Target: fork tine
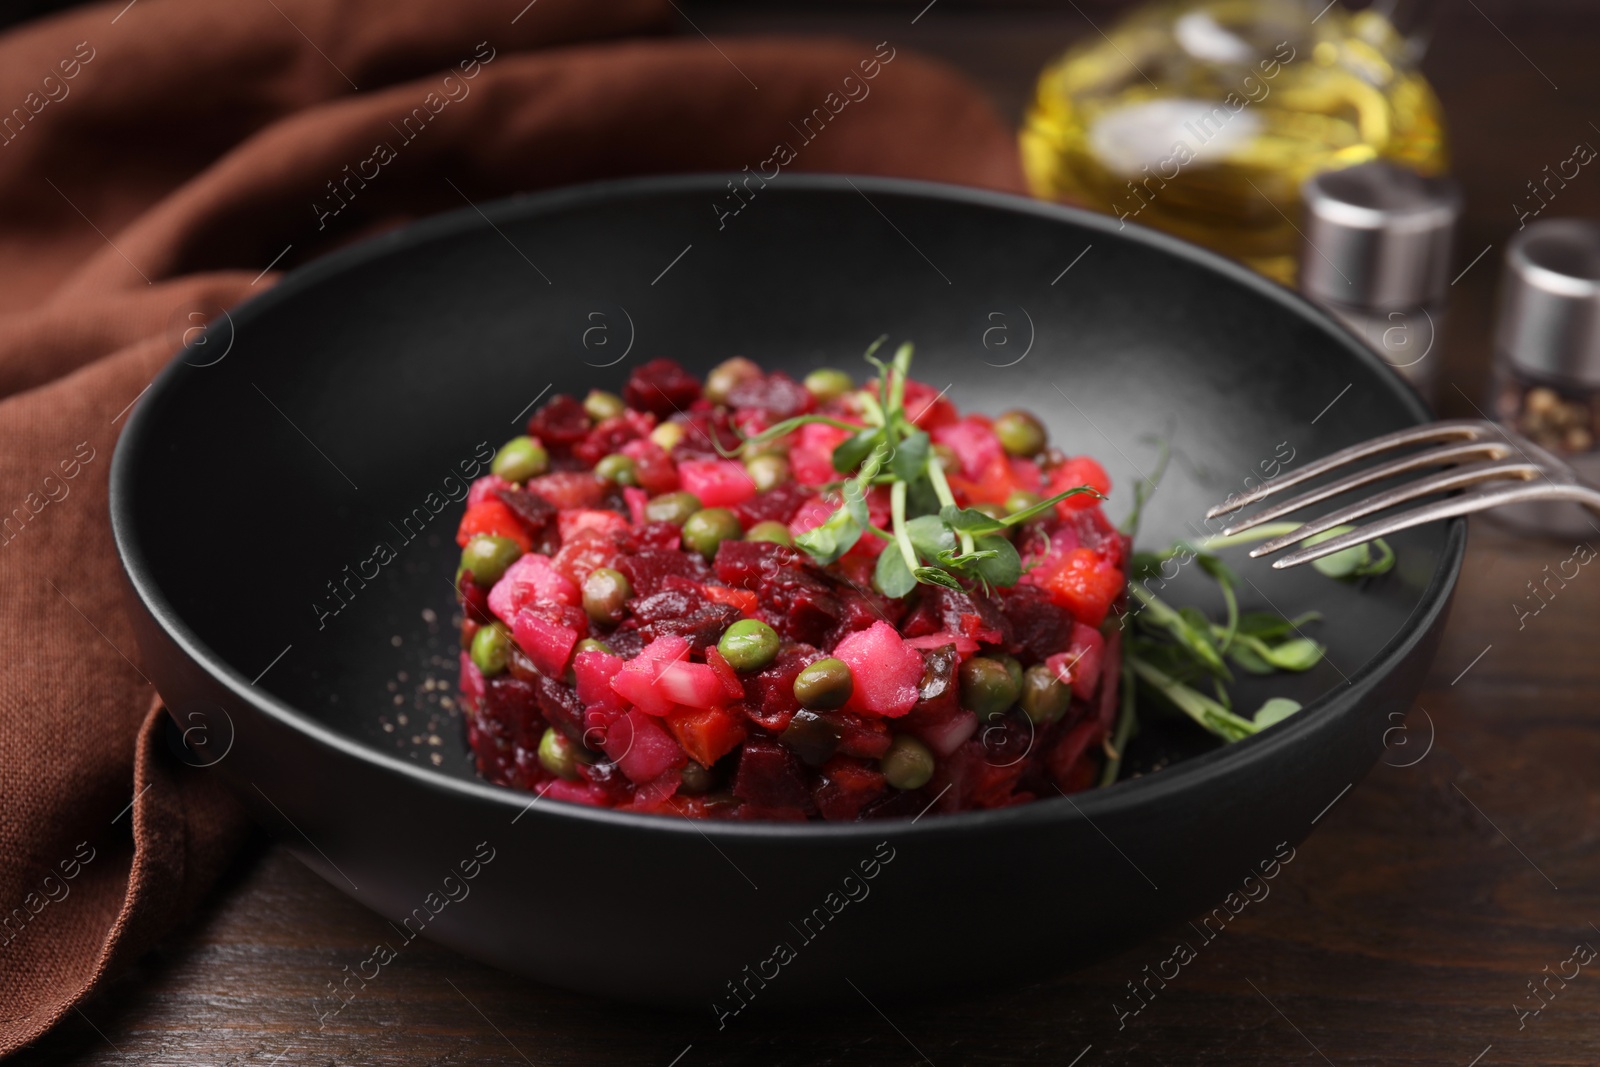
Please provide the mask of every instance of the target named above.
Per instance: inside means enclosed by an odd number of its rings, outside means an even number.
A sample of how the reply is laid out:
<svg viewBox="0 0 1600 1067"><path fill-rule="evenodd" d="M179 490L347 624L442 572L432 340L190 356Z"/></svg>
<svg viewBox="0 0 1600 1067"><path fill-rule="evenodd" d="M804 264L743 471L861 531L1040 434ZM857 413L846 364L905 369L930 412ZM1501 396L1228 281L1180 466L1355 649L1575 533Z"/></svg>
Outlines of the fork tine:
<svg viewBox="0 0 1600 1067"><path fill-rule="evenodd" d="M1222 535L1232 536L1283 516L1365 485L1416 469L1454 464L1469 458L1497 460L1506 458L1514 450L1503 441L1487 440L1463 442L1405 456L1356 472L1346 477L1271 506L1248 518L1223 528Z"/></svg>
<svg viewBox="0 0 1600 1067"><path fill-rule="evenodd" d="M1461 439L1476 440L1496 435L1489 424L1481 420L1452 420L1428 424L1387 434L1335 452L1292 473L1282 475L1243 494L1232 496L1207 512L1206 518L1211 519L1230 513L1352 462L1400 447Z"/></svg>
<svg viewBox="0 0 1600 1067"><path fill-rule="evenodd" d="M1474 513L1508 504L1516 503L1541 495L1541 489L1521 482L1509 485L1497 486L1433 502L1400 512L1312 546L1295 551L1273 561L1273 569L1288 569L1403 530L1435 521Z"/></svg>
<svg viewBox="0 0 1600 1067"><path fill-rule="evenodd" d="M1525 481L1540 475L1542 469L1534 464L1519 460L1499 460L1446 470L1371 496L1346 507L1309 521L1290 534L1264 542L1249 553L1253 559L1278 551L1305 538L1350 522L1355 519L1422 497L1461 488L1490 479L1519 478Z"/></svg>

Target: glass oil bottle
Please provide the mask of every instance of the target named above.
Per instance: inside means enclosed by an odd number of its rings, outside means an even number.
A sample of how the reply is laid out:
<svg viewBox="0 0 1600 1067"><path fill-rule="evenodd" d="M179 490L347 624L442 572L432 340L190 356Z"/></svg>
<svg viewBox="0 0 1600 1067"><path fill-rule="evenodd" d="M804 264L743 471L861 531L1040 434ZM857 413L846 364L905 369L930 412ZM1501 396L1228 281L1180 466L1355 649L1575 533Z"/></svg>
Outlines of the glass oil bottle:
<svg viewBox="0 0 1600 1067"><path fill-rule="evenodd" d="M1294 284L1299 247L1300 187L1311 174L1379 159L1393 160L1424 176L1443 173L1448 161L1439 101L1413 63L1417 49L1376 6L1356 13L1324 0L1189 0L1146 4L1100 34L1092 32L1043 71L1019 137L1024 167L1034 195L1078 204L1171 233L1233 257L1286 284Z"/></svg>

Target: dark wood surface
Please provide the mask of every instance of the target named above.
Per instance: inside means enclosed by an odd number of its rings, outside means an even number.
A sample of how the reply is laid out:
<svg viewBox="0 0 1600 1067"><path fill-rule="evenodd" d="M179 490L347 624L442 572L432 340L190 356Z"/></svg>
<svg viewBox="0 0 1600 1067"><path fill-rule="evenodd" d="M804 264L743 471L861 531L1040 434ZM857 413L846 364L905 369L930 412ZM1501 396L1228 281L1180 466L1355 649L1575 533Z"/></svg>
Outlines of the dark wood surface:
<svg viewBox="0 0 1600 1067"><path fill-rule="evenodd" d="M634 1064L687 1067L721 1064L1078 1064L1306 1063L1402 1065L1587 1064L1600 1060L1600 966L1590 963L1563 985L1550 972L1572 973L1574 946L1600 942L1600 573L1590 568L1520 630L1515 609L1528 581L1571 556L1573 546L1520 540L1479 522L1444 644L1415 710L1373 773L1334 805L1261 901L1251 905L1122 1028L1112 1004L1132 1005L1125 984L1170 955L1180 927L1087 970L1037 985L879 1011L865 1002L789 1016L756 1007L719 1035L708 1018L651 1013L584 999L503 974L420 941L323 1028L314 1003L388 931L384 922L321 881L281 849L257 842L207 909L15 1063L22 1064ZM1470 203L1456 269L1492 245L1452 290L1454 314L1445 338L1444 414L1467 414L1483 392L1492 291L1523 184L1582 140L1600 144L1600 87L1593 56L1600 11L1451 0L1426 63L1452 122L1455 163ZM918 5L864 9L687 5L688 13L705 32L842 32L926 50L967 70L1010 116L1020 113L1035 70L1061 45L1093 30L1079 10L989 12L938 4L911 26ZM1585 173L1549 212L1600 218L1600 176ZM988 922L997 938L1027 938L1027 922L997 903L961 921ZM1533 981L1542 982L1544 1010L1519 1019ZM893 947L886 945L878 989L893 988ZM1110 14L1085 0L1080 6L1099 22Z"/></svg>

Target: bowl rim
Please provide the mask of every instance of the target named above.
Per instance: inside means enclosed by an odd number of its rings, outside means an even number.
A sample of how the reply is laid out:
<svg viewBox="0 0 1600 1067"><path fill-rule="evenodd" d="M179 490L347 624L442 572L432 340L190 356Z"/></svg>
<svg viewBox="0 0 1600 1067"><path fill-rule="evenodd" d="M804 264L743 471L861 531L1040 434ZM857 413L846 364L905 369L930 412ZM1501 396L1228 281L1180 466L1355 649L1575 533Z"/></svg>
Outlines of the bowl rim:
<svg viewBox="0 0 1600 1067"><path fill-rule="evenodd" d="M109 479L109 507L115 546L130 585L165 637L235 698L277 723L378 771L396 773L427 792L494 805L504 811L598 824L614 831L793 844L910 837L925 840L985 830L1013 830L1076 819L1088 822L1154 804L1204 779L1239 774L1273 758L1332 713L1349 713L1367 681L1387 675L1429 634L1448 607L1465 555L1466 521L1457 517L1447 525L1441 560L1410 616L1386 644L1346 678L1346 686L1321 693L1290 719L1249 738L1173 764L1161 772L1074 794L1043 798L1005 808L944 814L922 824L918 818L845 823L691 820L559 802L543 805L528 791L455 776L384 751L330 726L252 682L204 643L175 610L154 579L134 529L132 509L133 454L150 431L152 415L182 373L183 357L198 340L175 352L135 405L115 447ZM1032 216L1146 246L1220 274L1332 335L1352 358L1371 367L1418 423L1435 418L1418 394L1374 353L1328 315L1297 293L1225 257L1162 232L1075 207L997 191L912 179L832 173L788 175L775 191L855 193L946 202ZM276 285L229 310L230 321L257 316L331 278L388 255L476 229L609 201L694 192L721 193L731 173L715 171L602 180L488 201L429 216L335 250L285 274Z"/></svg>

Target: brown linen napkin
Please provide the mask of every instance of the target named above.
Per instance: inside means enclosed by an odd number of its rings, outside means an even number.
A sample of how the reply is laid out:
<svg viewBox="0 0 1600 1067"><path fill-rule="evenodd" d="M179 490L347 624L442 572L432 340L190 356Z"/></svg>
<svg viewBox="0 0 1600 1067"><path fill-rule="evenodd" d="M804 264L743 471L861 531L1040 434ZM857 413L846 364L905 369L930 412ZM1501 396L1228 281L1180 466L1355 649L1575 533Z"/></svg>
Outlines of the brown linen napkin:
<svg viewBox="0 0 1600 1067"><path fill-rule="evenodd" d="M32 1041L199 904L242 839L243 819L214 777L182 765L165 738L164 712L139 667L109 529L106 473L125 414L192 325L272 284L277 272L362 235L471 201L594 178L665 171L755 168L817 107L829 111L825 128L799 150L791 168L907 176L1021 191L1012 137L982 98L949 71L910 54L903 42L665 39L592 42L671 27L664 0L459 0L445 7L416 0L274 0L221 5L194 0L112 0L0 36L0 645L0 1056Z"/></svg>

